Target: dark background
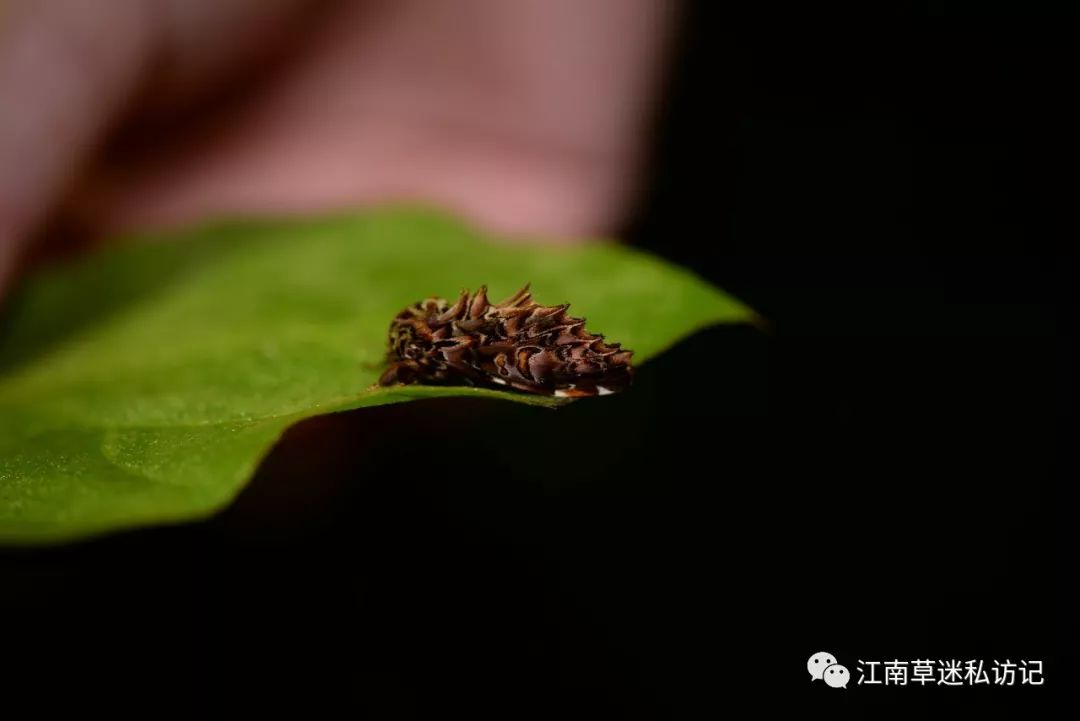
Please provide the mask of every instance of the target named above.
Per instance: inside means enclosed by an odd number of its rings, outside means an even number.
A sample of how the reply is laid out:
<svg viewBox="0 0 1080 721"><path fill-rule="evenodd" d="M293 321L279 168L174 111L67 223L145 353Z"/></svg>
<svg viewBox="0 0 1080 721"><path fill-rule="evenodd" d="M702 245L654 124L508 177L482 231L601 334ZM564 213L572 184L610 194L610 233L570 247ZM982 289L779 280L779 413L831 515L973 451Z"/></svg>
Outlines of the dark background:
<svg viewBox="0 0 1080 721"><path fill-rule="evenodd" d="M888 6L887 11L792 17L782 6L752 17L704 1L689 4L659 121L648 188L626 237L699 272L760 310L769 327L708 330L641 369L633 392L552 412L491 402L423 402L314 419L290 430L233 507L206 523L129 533L72 547L4 552L0 694L28 695L43 711L60 704L112 708L317 712L342 706L387 717L432 717L450 710L498 716L687 717L692 710L744 716L744 709L836 718L903 714L1048 718L1074 684L1072 569L1066 447L1072 437L1072 258L1056 253L1074 167L1066 161L1069 23L938 3ZM1047 684L1040 688L830 688L808 681L805 660L819 649L835 653L856 677L857 659L1043 659Z"/></svg>

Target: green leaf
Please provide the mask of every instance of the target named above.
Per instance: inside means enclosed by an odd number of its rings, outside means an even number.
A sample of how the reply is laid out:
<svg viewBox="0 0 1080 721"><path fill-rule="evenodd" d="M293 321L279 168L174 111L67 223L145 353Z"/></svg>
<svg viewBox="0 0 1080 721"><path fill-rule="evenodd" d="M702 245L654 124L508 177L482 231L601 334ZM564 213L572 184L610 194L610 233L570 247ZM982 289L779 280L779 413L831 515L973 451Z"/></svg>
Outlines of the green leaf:
<svg viewBox="0 0 1080 721"><path fill-rule="evenodd" d="M541 303L572 302L574 313L588 317L588 328L635 350L638 365L686 335L711 323L748 321L753 315L746 307L686 271L636 250L611 244L564 247L490 243L467 226L437 213L400 209L316 220L218 224L177 235L123 244L72 265L54 268L33 278L8 305L0 329L0 540L19 543L52 542L147 524L205 517L229 503L252 475L261 458L289 425L316 414L438 396L481 396L554 407L565 401L536 395L459 387L372 388L384 363L387 326L396 311L419 299L487 284L494 299L508 295L528 280Z"/></svg>

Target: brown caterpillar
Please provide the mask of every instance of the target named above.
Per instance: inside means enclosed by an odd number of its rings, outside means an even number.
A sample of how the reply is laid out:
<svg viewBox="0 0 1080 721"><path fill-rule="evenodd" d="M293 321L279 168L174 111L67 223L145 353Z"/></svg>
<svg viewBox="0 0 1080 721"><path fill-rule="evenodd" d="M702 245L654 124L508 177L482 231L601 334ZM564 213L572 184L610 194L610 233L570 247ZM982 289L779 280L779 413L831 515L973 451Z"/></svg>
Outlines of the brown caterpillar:
<svg viewBox="0 0 1080 721"><path fill-rule="evenodd" d="M453 305L440 298L429 298L405 308L394 319L389 329L390 366L379 379L380 386L402 383L455 384L508 387L527 392L565 397L604 395L624 390L632 382L631 351L603 341L603 335L594 335L585 330L585 319L567 316L568 304L544 307L533 301L528 284L501 303L490 304L485 286L471 296L463 290Z"/></svg>

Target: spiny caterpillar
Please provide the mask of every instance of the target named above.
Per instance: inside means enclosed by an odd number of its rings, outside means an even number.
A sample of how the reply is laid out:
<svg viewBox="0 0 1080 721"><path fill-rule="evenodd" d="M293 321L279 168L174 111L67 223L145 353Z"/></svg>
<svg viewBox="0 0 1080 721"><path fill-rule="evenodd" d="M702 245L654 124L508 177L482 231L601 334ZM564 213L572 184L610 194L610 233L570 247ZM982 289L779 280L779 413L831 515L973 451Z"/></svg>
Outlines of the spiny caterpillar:
<svg viewBox="0 0 1080 721"><path fill-rule="evenodd" d="M604 395L624 390L632 381L631 351L621 349L619 344L606 344L601 335L594 335L585 330L585 319L567 316L569 305L543 306L534 301L528 284L501 303L490 304L484 285L472 297L464 289L453 306L441 298L429 298L405 308L394 319L389 329L390 365L378 382L385 386L399 383L454 384L508 387L527 392L565 397Z"/></svg>

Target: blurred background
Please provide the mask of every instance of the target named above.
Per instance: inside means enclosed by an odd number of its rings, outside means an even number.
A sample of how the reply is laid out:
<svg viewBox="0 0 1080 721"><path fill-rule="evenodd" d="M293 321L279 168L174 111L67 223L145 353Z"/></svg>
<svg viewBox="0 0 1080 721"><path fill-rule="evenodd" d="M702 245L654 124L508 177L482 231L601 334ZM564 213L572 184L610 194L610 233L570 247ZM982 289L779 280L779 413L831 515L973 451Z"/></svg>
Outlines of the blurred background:
<svg viewBox="0 0 1080 721"><path fill-rule="evenodd" d="M903 714L1049 718L1073 681L1072 500L1064 481L1072 476L1072 257L1058 252L1066 194L1057 166L1067 152L1065 24L1017 17L1007 6L899 2L806 15L784 5L754 14L703 1L680 3L663 32L624 36L668 58L656 90L630 93L642 149L625 139L600 166L618 169L619 190L559 231L612 227L628 242L687 265L768 317L769 329L719 328L702 333L640 369L633 392L552 412L477 400L421 402L312 419L289 430L232 508L207 522L128 533L72 547L2 552L5 694L29 691L44 708L64 700L114 707L371 712L378 717L425 717L454 708L474 714L679 717L749 708L832 718ZM806 658L825 649L854 671L856 659L1031 659L1045 661L1045 687L832 689L807 681ZM521 453L522 438L546 452ZM497 429L505 444L480 443Z"/></svg>

